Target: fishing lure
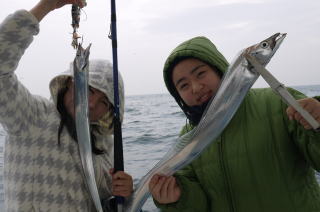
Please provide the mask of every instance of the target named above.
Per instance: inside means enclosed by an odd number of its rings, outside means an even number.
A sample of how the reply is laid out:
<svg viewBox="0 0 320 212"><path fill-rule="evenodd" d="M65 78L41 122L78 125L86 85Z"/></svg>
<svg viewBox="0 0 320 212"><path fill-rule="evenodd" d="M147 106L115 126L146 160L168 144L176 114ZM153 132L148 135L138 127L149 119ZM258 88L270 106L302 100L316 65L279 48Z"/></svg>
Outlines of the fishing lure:
<svg viewBox="0 0 320 212"><path fill-rule="evenodd" d="M197 127L177 140L176 145L167 152L163 158L141 180L134 192L129 203L129 211L134 212L139 211L150 194L148 189L150 180L154 174L159 174L168 176L173 174L177 171L190 163L213 141L217 138L231 120L247 93L259 76L259 73L249 66L249 64L245 56L248 54L257 60L263 67L266 66L279 47L286 35L278 33L265 40L241 51L236 58L230 65L224 77L216 96L211 99L202 118Z"/></svg>
<svg viewBox="0 0 320 212"><path fill-rule="evenodd" d="M78 39L82 37L80 36L79 36L77 32L80 25L80 21L81 9L79 5L73 4L72 6L71 13L72 19L72 23L71 25L73 29L72 37L72 41L71 45L76 49L80 46L79 45ZM86 6L86 0L81 0L82 6Z"/></svg>
<svg viewBox="0 0 320 212"><path fill-rule="evenodd" d="M71 13L72 15L72 22L71 26L73 27L72 40L71 46L72 45L74 49L77 49L79 45L78 40L81 36L78 35L77 31L79 27L80 19L80 7L77 5L72 5Z"/></svg>

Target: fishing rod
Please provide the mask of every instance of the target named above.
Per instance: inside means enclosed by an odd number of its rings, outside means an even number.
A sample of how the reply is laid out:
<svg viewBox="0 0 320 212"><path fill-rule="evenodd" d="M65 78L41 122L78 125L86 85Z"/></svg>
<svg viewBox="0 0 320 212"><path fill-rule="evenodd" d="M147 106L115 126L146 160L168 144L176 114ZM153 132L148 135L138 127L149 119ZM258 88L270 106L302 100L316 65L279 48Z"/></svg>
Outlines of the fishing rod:
<svg viewBox="0 0 320 212"><path fill-rule="evenodd" d="M120 115L120 109L119 97L118 74L118 66L117 43L117 39L116 16L116 7L115 0L111 0L111 36L108 37L111 38L112 42L113 67L114 94L114 150L114 172L120 171L124 171L123 155L122 134ZM124 198L120 196L116 196L116 200L114 208L114 211L118 212L122 212L123 210Z"/></svg>

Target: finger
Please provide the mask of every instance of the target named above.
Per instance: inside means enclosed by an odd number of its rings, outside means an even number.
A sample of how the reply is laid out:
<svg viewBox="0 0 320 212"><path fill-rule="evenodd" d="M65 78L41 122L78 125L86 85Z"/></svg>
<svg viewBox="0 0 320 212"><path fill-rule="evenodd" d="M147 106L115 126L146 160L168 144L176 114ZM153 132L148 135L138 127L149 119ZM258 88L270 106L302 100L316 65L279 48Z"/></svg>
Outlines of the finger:
<svg viewBox="0 0 320 212"><path fill-rule="evenodd" d="M152 191L155 195L156 198L157 196L156 200L160 203L162 202L161 195L161 190L163 185L165 181L165 178L164 177L160 177L160 178L158 182L154 187Z"/></svg>
<svg viewBox="0 0 320 212"><path fill-rule="evenodd" d="M310 98L304 98L306 99L301 99L297 100L300 106L304 108L305 107L309 104L310 104Z"/></svg>
<svg viewBox="0 0 320 212"><path fill-rule="evenodd" d="M149 183L149 191L151 192L156 184L158 183L159 179L159 175L155 174L157 175L154 175L151 179Z"/></svg>
<svg viewBox="0 0 320 212"><path fill-rule="evenodd" d="M123 187L123 186L132 188L133 186L133 182L130 180L115 180L117 181L113 181L112 184L113 187Z"/></svg>
<svg viewBox="0 0 320 212"><path fill-rule="evenodd" d="M129 185L129 182L128 181L120 180L114 180L112 183L113 186L125 186Z"/></svg>
<svg viewBox="0 0 320 212"><path fill-rule="evenodd" d="M161 193L160 194L162 199L168 199L168 187L170 183L171 179L171 177L164 177L164 181L163 185L161 189Z"/></svg>
<svg viewBox="0 0 320 212"><path fill-rule="evenodd" d="M316 110L314 110L310 113L314 119L318 120L320 117L320 109L318 110L314 109Z"/></svg>
<svg viewBox="0 0 320 212"><path fill-rule="evenodd" d="M303 118L301 119L299 120L301 121L299 121L302 126L306 129L308 129L312 126Z"/></svg>
<svg viewBox="0 0 320 212"><path fill-rule="evenodd" d="M77 5L81 7L85 6L83 5L83 1L81 0L68 0L69 3Z"/></svg>
<svg viewBox="0 0 320 212"><path fill-rule="evenodd" d="M294 119L299 122L301 122L299 121L303 118L302 117L297 111L294 115Z"/></svg>
<svg viewBox="0 0 320 212"><path fill-rule="evenodd" d="M176 181L174 177L171 177L168 187L168 195L169 199L174 199L175 193Z"/></svg>
<svg viewBox="0 0 320 212"><path fill-rule="evenodd" d="M320 103L316 100L312 98L307 98L305 99L299 100L299 102L300 106L311 114L314 113L318 113L318 109L320 113L319 106L320 108Z"/></svg>
<svg viewBox="0 0 320 212"><path fill-rule="evenodd" d="M133 186L131 185L124 185L122 186L114 186L112 187L112 191L113 195L115 195L126 196L131 194L133 190Z"/></svg>
<svg viewBox="0 0 320 212"><path fill-rule="evenodd" d="M175 202L178 201L181 195L181 190L178 184L177 183L175 178L174 177L173 184L173 192L174 190L173 195L173 199Z"/></svg>
<svg viewBox="0 0 320 212"><path fill-rule="evenodd" d="M304 109L311 114L315 111L318 106L319 108L319 102L317 100L310 98L307 98L303 99L297 100L300 106ZM290 120L292 120L292 118L297 119L295 120L300 121L300 118L296 115L294 114L299 113L291 106L289 106L286 111L287 114Z"/></svg>
<svg viewBox="0 0 320 212"><path fill-rule="evenodd" d="M130 179L116 179L112 181L112 186L115 187L127 187L132 188L133 186L133 182L132 178L128 178Z"/></svg>
<svg viewBox="0 0 320 212"><path fill-rule="evenodd" d="M79 2L78 5L82 8L87 5L86 4L84 1L80 0L77 2Z"/></svg>
<svg viewBox="0 0 320 212"><path fill-rule="evenodd" d="M312 103L308 104L306 104L304 105L304 109L316 120L320 119L320 113L319 106L316 105ZM297 114L295 118L301 125L303 125L305 129L311 129L312 127L300 114L300 113Z"/></svg>
<svg viewBox="0 0 320 212"><path fill-rule="evenodd" d="M76 4L76 0L64 0L60 1L57 1L55 4L55 8L57 9L63 7L64 5L71 4Z"/></svg>
<svg viewBox="0 0 320 212"><path fill-rule="evenodd" d="M131 179L132 177L130 175L123 171L116 171L118 172L114 173L113 177L116 179Z"/></svg>
<svg viewBox="0 0 320 212"><path fill-rule="evenodd" d="M309 109L308 107L308 111L313 118L319 123L320 123L320 103L318 102L316 102L316 104L312 106L311 105Z"/></svg>
<svg viewBox="0 0 320 212"><path fill-rule="evenodd" d="M286 110L286 112L288 116L289 120L293 120L294 115L296 111L293 107L289 106Z"/></svg>
<svg viewBox="0 0 320 212"><path fill-rule="evenodd" d="M315 105L319 104L319 101L313 98L308 98L310 97L302 99L297 100L299 104L303 107L306 107L308 105Z"/></svg>
<svg viewBox="0 0 320 212"><path fill-rule="evenodd" d="M304 128L309 129L313 128L311 124L303 118L300 120L300 124L304 126ZM315 117L315 116L311 114L311 115L314 119L314 120L320 124L320 117Z"/></svg>
<svg viewBox="0 0 320 212"><path fill-rule="evenodd" d="M306 130L310 130L313 129L311 125L307 124L309 125L304 125L304 127Z"/></svg>
<svg viewBox="0 0 320 212"><path fill-rule="evenodd" d="M110 168L109 170L109 174L112 175L113 175L114 171L114 168Z"/></svg>
<svg viewBox="0 0 320 212"><path fill-rule="evenodd" d="M113 181L114 181L118 179L122 179L122 175L121 171L116 171L115 173L114 171L112 177Z"/></svg>
<svg viewBox="0 0 320 212"><path fill-rule="evenodd" d="M170 182L168 186L169 191L170 190L174 190L174 189L176 185L176 181L175 177L172 176L170 180Z"/></svg>
<svg viewBox="0 0 320 212"><path fill-rule="evenodd" d="M115 186L113 187L113 191L116 192L128 191L133 190L127 185L125 186Z"/></svg>
<svg viewBox="0 0 320 212"><path fill-rule="evenodd" d="M309 125L309 123L303 118L301 119L300 120L300 124L304 126Z"/></svg>
<svg viewBox="0 0 320 212"><path fill-rule="evenodd" d="M316 106L317 105L313 104L309 103L311 104L307 104L303 106L304 109L311 114L312 113L314 112Z"/></svg>
<svg viewBox="0 0 320 212"><path fill-rule="evenodd" d="M303 123L299 122L301 123L304 128L308 130L313 129L312 125L306 121L305 122L301 122ZM320 122L319 121L319 123L320 123Z"/></svg>

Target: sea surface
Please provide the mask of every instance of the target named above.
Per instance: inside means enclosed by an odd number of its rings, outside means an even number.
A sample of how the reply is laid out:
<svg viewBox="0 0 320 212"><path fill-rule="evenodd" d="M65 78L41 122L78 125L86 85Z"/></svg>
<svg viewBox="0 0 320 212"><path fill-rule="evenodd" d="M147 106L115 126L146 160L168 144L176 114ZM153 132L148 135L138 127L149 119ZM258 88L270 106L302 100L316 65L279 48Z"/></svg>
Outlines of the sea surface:
<svg viewBox="0 0 320 212"><path fill-rule="evenodd" d="M181 127L185 124L186 118L172 97L168 94L157 94L153 95L147 95L127 96L125 104L125 114L123 126L124 157L125 163L125 170L133 176L135 185L139 182L139 179L147 173L162 157L170 148L176 140ZM4 198L3 183L3 161L4 141L5 133L0 125L0 211L3 211L3 202ZM312 85L310 86L298 86L294 87L309 96L313 96L320 95L320 85ZM155 212L158 211L150 198L143 207L143 211ZM317 176L320 183L320 175Z"/></svg>

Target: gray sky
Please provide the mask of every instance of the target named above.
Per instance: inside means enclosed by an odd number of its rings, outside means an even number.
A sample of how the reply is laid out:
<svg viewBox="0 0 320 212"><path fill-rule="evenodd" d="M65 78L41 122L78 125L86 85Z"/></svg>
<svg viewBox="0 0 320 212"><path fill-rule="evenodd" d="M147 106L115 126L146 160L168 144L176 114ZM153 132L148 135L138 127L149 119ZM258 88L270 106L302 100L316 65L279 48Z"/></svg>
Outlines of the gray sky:
<svg viewBox="0 0 320 212"><path fill-rule="evenodd" d="M117 2L117 13L119 69L124 79L126 95L162 93L167 93L162 76L162 70L165 59L174 47L185 40L195 36L202 35L212 40L229 61L233 59L240 50L258 42L277 32L285 32L289 34L267 68L282 82L286 85L299 85L320 84L320 0L174 0L123 0ZM72 33L70 11L71 5L49 14L40 24L40 33L28 49L20 62L17 72L19 78L32 93L49 97L48 85L51 78L66 69L75 56L75 52L70 45ZM81 19L79 33L84 36L84 46L92 43L90 59L99 58L112 60L111 43L107 36L110 25L110 1L87 0L88 5L82 14ZM29 9L39 1L36 0L3 0L1 5L0 20L4 19L7 15L20 8ZM253 87L264 87L268 85L260 78Z"/></svg>

